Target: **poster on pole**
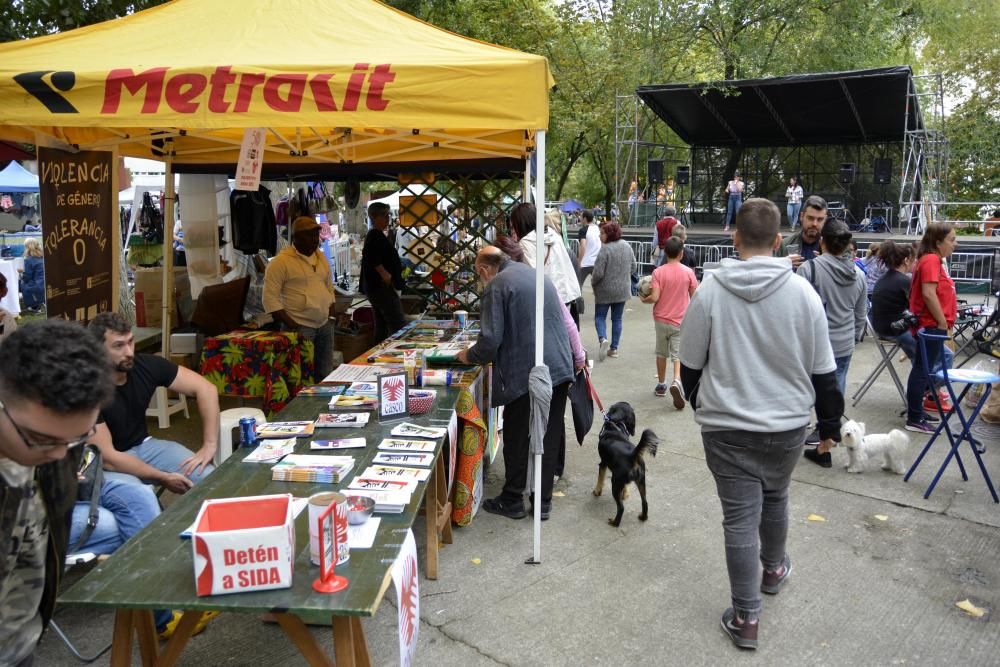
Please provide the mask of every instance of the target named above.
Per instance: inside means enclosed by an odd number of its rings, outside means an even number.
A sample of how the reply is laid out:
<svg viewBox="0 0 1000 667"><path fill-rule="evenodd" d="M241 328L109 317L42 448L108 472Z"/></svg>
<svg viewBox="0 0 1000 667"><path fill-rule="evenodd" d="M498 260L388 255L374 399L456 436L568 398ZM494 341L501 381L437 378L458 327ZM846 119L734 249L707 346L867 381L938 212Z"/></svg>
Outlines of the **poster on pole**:
<svg viewBox="0 0 1000 667"><path fill-rule="evenodd" d="M251 191L256 192L259 188L261 176L266 134L266 128L245 128L236 172L235 185L235 190Z"/></svg>
<svg viewBox="0 0 1000 667"><path fill-rule="evenodd" d="M113 187L113 153L102 151L82 151L74 153L39 146L38 150L39 164L40 208L42 215L43 252L47 312L49 317L87 322L99 313L114 309L113 282L118 276L113 270L114 264L112 235L117 217L114 210Z"/></svg>

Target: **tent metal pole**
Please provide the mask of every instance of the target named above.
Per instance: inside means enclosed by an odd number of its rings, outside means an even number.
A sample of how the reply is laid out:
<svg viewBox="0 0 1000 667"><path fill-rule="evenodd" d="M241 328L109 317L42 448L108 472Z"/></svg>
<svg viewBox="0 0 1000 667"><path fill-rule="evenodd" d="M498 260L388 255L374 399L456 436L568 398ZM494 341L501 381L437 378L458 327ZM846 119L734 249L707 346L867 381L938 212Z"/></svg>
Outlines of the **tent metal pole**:
<svg viewBox="0 0 1000 667"><path fill-rule="evenodd" d="M170 344L170 318L171 304L173 259L172 254L172 235L175 197L174 178L172 167L172 155L169 151L165 158L165 182L164 205L163 242L163 274L162 283L163 289L161 309L161 350L163 357L169 360ZM172 141L167 144L172 148Z"/></svg>
<svg viewBox="0 0 1000 667"><path fill-rule="evenodd" d="M543 239L544 235L545 169L545 130L537 130L536 135L536 253L535 261L536 279L535 338L535 366L541 366L544 362L544 268L545 264ZM541 563L541 510L543 502L541 491L542 467L542 454L535 454L534 467L534 496L535 500L533 508L534 536L533 563ZM527 178L531 176L529 169Z"/></svg>
<svg viewBox="0 0 1000 667"><path fill-rule="evenodd" d="M530 155L528 155L525 160L525 167L523 181L523 186L522 202L527 203L531 203L532 199L531 194L531 164Z"/></svg>

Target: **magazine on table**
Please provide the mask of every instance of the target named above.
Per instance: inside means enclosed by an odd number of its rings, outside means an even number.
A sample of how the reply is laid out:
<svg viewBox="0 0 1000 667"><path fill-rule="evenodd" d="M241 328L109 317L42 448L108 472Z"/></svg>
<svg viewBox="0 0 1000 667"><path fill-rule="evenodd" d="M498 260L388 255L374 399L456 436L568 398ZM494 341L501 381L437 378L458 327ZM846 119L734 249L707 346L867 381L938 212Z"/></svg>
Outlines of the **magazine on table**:
<svg viewBox="0 0 1000 667"><path fill-rule="evenodd" d="M363 477L394 479L412 479L419 482L427 481L431 471L427 468L414 468L384 465L370 465L362 474Z"/></svg>
<svg viewBox="0 0 1000 667"><path fill-rule="evenodd" d="M379 450L398 452L421 452L433 454L436 449L436 443L431 441L399 438L385 438L378 446Z"/></svg>
<svg viewBox="0 0 1000 667"><path fill-rule="evenodd" d="M353 438L348 438L324 440L315 440L310 443L310 449L322 451L363 448L368 445L365 437L355 437Z"/></svg>
<svg viewBox="0 0 1000 667"><path fill-rule="evenodd" d="M323 380L324 383L329 382L339 382L343 383L362 382L372 382L377 381L378 376L387 372L402 370L402 366L366 365L352 364L346 363L341 365Z"/></svg>
<svg viewBox="0 0 1000 667"><path fill-rule="evenodd" d="M373 463L378 464L398 465L407 466L431 466L434 462L434 454L425 452L391 451L381 451L376 453L372 461Z"/></svg>
<svg viewBox="0 0 1000 667"><path fill-rule="evenodd" d="M375 478L375 477L356 476L350 483L347 488L350 490L394 491L404 491L410 493L416 489L418 485L417 480Z"/></svg>
<svg viewBox="0 0 1000 667"><path fill-rule="evenodd" d="M297 439L293 437L284 439L272 439L264 440L249 454L243 460L243 462L266 462L273 463L285 456L293 453L296 445Z"/></svg>
<svg viewBox="0 0 1000 667"><path fill-rule="evenodd" d="M447 433L447 428L424 426L408 422L404 422L394 427L391 431L391 435L404 438L424 438L435 439L444 437Z"/></svg>
<svg viewBox="0 0 1000 667"><path fill-rule="evenodd" d="M375 396L359 395L346 395L334 396L329 402L328 407L332 410L373 410L378 408L378 401Z"/></svg>
<svg viewBox="0 0 1000 667"><path fill-rule="evenodd" d="M373 381L355 382L351 384L346 393L348 396L367 396L376 397L378 392L378 384L377 379Z"/></svg>
<svg viewBox="0 0 1000 667"><path fill-rule="evenodd" d="M298 438L312 436L314 429L314 423L311 421L294 421L280 422L280 421L257 425L257 438L286 438L293 437Z"/></svg>
<svg viewBox="0 0 1000 667"><path fill-rule="evenodd" d="M319 414L315 422L316 428L348 428L365 426L369 422L370 413L366 412L354 412L350 413L325 413Z"/></svg>
<svg viewBox="0 0 1000 667"><path fill-rule="evenodd" d="M304 387L300 389L297 395L306 397L315 396L338 396L344 393L347 388L344 384L323 384Z"/></svg>

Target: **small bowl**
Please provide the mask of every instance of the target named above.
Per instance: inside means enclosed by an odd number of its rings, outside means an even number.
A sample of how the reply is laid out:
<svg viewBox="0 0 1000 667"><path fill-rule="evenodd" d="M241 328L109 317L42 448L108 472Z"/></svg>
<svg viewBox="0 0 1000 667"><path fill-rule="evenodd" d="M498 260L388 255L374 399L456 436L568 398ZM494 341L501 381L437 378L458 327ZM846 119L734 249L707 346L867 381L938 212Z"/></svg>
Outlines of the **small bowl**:
<svg viewBox="0 0 1000 667"><path fill-rule="evenodd" d="M411 414L424 414L430 410L434 402L435 394L425 390L411 390L409 393L409 410Z"/></svg>
<svg viewBox="0 0 1000 667"><path fill-rule="evenodd" d="M375 500L365 496L347 496L348 510L348 523L352 525L357 525L365 523L373 514L375 506Z"/></svg>

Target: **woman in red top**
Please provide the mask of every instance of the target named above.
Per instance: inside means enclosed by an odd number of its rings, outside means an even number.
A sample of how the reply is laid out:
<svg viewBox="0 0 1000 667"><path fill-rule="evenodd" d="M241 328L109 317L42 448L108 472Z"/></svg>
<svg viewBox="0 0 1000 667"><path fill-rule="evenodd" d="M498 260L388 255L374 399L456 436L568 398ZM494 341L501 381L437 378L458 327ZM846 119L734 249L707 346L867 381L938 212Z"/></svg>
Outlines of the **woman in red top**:
<svg viewBox="0 0 1000 667"><path fill-rule="evenodd" d="M910 293L910 310L920 318L917 326L932 334L946 335L954 323L957 313L957 301L954 283L947 272L944 262L954 251L957 245L956 233L950 223L931 223L927 227L918 249L918 260L913 272ZM907 386L907 420L906 429L914 432L931 433L935 430L928 422L923 412L923 394L929 388L923 366L921 349L918 344ZM941 347L932 343L927 345L928 365L933 369L938 363L938 357L941 353Z"/></svg>

